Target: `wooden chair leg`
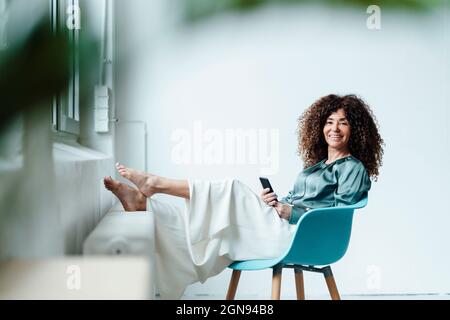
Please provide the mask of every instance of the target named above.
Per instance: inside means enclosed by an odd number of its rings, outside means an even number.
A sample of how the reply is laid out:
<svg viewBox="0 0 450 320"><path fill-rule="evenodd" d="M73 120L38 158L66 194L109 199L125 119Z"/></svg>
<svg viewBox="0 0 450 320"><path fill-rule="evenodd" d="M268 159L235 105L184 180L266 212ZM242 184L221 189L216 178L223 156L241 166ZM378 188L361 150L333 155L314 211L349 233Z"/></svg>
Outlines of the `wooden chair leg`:
<svg viewBox="0 0 450 320"><path fill-rule="evenodd" d="M305 300L304 283L303 273L301 269L294 269L295 275L296 290L297 296L297 300Z"/></svg>
<svg viewBox="0 0 450 320"><path fill-rule="evenodd" d="M226 296L226 300L234 300L241 273L241 270L233 270L231 279L230 280L228 291Z"/></svg>
<svg viewBox="0 0 450 320"><path fill-rule="evenodd" d="M327 286L332 300L340 300L340 296L330 267L326 267L324 271L324 274Z"/></svg>
<svg viewBox="0 0 450 320"><path fill-rule="evenodd" d="M272 285L272 300L280 300L281 285L282 273L282 268L280 267L275 267L273 268Z"/></svg>

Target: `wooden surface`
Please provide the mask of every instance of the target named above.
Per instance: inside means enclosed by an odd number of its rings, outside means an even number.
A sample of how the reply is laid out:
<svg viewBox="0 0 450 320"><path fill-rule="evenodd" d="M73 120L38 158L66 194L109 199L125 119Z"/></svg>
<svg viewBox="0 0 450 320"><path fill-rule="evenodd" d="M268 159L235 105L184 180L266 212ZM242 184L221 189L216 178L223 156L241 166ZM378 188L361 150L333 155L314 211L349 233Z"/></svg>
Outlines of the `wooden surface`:
<svg viewBox="0 0 450 320"><path fill-rule="evenodd" d="M238 285L241 273L241 270L233 270L232 276L230 280L228 291L226 296L226 300L234 300Z"/></svg>
<svg viewBox="0 0 450 320"><path fill-rule="evenodd" d="M305 300L304 283L303 273L302 270L295 270L295 277L296 289L297 299L300 300Z"/></svg>
<svg viewBox="0 0 450 320"><path fill-rule="evenodd" d="M332 300L340 300L340 296L338 290L333 276L331 275L327 277L325 277L325 278L328 289Z"/></svg>
<svg viewBox="0 0 450 320"><path fill-rule="evenodd" d="M273 268L272 283L272 294L271 299L274 300L280 300L281 287L282 277L282 268Z"/></svg>

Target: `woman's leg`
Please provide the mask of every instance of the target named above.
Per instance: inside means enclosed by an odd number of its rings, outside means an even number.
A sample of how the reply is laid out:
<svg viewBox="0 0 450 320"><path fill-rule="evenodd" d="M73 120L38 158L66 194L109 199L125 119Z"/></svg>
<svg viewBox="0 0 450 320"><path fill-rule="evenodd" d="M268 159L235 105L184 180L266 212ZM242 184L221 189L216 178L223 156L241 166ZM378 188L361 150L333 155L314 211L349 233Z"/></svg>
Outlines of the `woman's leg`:
<svg viewBox="0 0 450 320"><path fill-rule="evenodd" d="M187 180L179 180L162 177L148 173L129 168L128 168L118 163L117 162L116 167L121 176L131 181L138 187L139 191L147 197L151 197L154 193L163 193L187 199L190 199L189 185Z"/></svg>

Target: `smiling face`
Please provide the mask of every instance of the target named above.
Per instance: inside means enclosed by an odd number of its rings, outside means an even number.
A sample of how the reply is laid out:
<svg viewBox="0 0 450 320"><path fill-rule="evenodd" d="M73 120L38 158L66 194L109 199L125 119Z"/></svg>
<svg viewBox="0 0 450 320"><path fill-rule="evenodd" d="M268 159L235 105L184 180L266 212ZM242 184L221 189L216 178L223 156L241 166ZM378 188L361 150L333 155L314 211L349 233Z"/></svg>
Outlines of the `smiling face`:
<svg viewBox="0 0 450 320"><path fill-rule="evenodd" d="M350 126L343 109L338 109L337 111L332 113L327 119L323 129L324 136L328 146L339 151L348 152L348 144L350 137Z"/></svg>

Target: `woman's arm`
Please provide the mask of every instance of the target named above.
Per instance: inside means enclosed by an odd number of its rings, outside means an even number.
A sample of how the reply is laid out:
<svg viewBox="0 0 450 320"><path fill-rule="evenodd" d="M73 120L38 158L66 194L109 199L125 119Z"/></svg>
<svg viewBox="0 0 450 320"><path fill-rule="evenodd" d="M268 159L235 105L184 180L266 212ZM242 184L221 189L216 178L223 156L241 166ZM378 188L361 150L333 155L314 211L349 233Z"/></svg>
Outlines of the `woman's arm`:
<svg viewBox="0 0 450 320"><path fill-rule="evenodd" d="M343 166L339 168L338 175L338 186L334 193L335 202L333 206L342 206L351 205L359 201L363 196L367 194L371 187L371 182L366 170L362 164L355 166Z"/></svg>

